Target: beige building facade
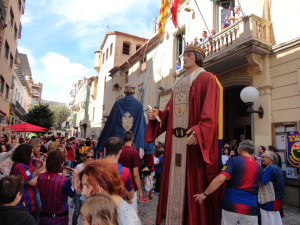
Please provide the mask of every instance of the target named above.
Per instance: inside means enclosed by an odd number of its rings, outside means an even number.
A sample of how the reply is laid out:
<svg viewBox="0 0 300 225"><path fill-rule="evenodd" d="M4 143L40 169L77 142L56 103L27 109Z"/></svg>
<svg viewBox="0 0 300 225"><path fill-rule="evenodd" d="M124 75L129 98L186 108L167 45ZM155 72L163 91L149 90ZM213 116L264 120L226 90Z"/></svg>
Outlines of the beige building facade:
<svg viewBox="0 0 300 225"><path fill-rule="evenodd" d="M69 104L71 116L68 118L67 122L69 122L70 127L69 132L70 130L69 135L74 136L78 138L85 138L89 137L87 133L87 128L89 124L90 126L90 119L89 108L91 107L90 100L91 95L90 90L90 83L94 78L95 77L87 78L83 77L83 79L78 81L72 85L72 89L69 95L73 98L72 99Z"/></svg>
<svg viewBox="0 0 300 225"><path fill-rule="evenodd" d="M21 119L27 114L29 109L30 109L31 103L31 96L32 96L30 88L28 84L27 79L32 77L32 75L27 55L22 53L18 53L19 61L16 67L15 72L16 70L16 75L13 75L11 91L10 100L10 111L9 124L11 125L18 124L24 121Z"/></svg>
<svg viewBox="0 0 300 225"><path fill-rule="evenodd" d="M110 105L114 103L116 99L124 96L120 91L123 86L123 77L125 80L129 78L129 73L125 73L119 76L119 78L116 82L111 85L112 79L109 72L112 68L117 68L123 65L124 61L128 60L131 56L135 55L138 50L147 40L147 39L140 37L117 31L113 31L111 32L107 32L101 45L100 49L95 52L95 60L94 69L98 72L98 76L97 81L95 79L93 87L95 91L97 90L93 97L92 96L93 101L89 110L93 110L92 114L95 115L92 120L90 126L93 133L92 134L98 137L104 126L106 119L105 119L110 111L110 107L105 104L104 101L109 101ZM112 95L107 95L104 99L104 95L106 90L111 90ZM108 108L106 110L106 105Z"/></svg>
<svg viewBox="0 0 300 225"><path fill-rule="evenodd" d="M115 88L116 82L122 87L126 84L136 85L137 91L135 97L141 100L146 110L148 104L163 110L170 98L172 85L177 78L184 73L184 69L175 70L176 60L181 59L185 44L193 42L195 37L202 38L202 32L215 28L217 33L209 39L200 43L206 51L204 68L217 76L224 89L223 129L224 137L224 142L232 143L233 138L239 141L246 139L252 139L258 147L272 145L279 147L278 136L285 135L287 131L299 130L300 108L300 30L295 28L295 24L300 18L300 2L296 0L289 1L284 4L279 0L261 0L257 1L235 0L219 1L215 2L209 1L202 1L200 7L203 16L208 27L206 27L197 7L193 1L187 0L182 0L179 7L178 19L179 29L175 29L170 16L167 21L164 42L160 43L156 40L157 37L152 38L146 48L146 53L137 54L123 61L121 67L116 67L108 71L110 79L105 81L104 98L104 113L109 113L115 100L121 97L123 91ZM278 149L283 162L282 168L286 178L286 196L284 201L292 205L299 206L298 189L297 179L290 178L286 171L297 170L288 163L286 158L287 146ZM254 86L259 90L260 96L252 108L257 111L260 105L264 110L264 115L262 119L256 114L252 114L252 124L250 121L246 105L240 98L240 91L247 86ZM240 4L242 18L226 28L222 27L224 17L228 12L230 4L234 7ZM233 11L229 10L232 16L236 16ZM157 140L164 141L163 135Z"/></svg>
<svg viewBox="0 0 300 225"><path fill-rule="evenodd" d="M25 14L24 13L25 7L25 0L2 0L0 3L0 117L1 121L5 120L8 121L6 117L10 115L9 108L9 100L11 95L11 91L12 83L13 76L17 76L15 69L15 65L18 61L17 48L18 43L18 39L21 38L21 34L22 26L20 21L21 15Z"/></svg>

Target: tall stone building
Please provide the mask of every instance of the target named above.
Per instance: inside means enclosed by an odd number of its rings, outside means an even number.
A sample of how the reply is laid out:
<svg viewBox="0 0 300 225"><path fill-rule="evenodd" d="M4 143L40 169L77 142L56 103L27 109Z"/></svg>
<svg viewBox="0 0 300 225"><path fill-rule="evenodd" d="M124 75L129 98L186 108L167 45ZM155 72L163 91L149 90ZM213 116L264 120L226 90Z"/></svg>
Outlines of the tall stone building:
<svg viewBox="0 0 300 225"><path fill-rule="evenodd" d="M0 3L0 117L1 121L5 122L10 114L9 109L9 101L11 93L12 82L13 76L17 76L16 71L16 65L18 61L18 57L17 50L18 40L21 36L22 27L20 19L24 13L25 7L25 0L1 0ZM8 124L6 122L4 125Z"/></svg>
<svg viewBox="0 0 300 225"><path fill-rule="evenodd" d="M98 77L94 81L92 87L93 91L90 93L91 95L92 104L90 106L91 113L92 122L91 120L89 131L87 135L99 136L102 129L103 129L106 118L110 110L106 110L103 100L104 93L107 88L106 84L110 81L112 77L110 75L109 71L113 68L121 66L124 62L134 55L147 40L147 39L129 34L118 31L110 31L112 32L107 32L101 45L100 49L95 52L95 61L94 68L98 73ZM110 103L114 103L116 99L123 97L123 92L121 91L123 87L123 77L129 76L129 74L124 74L118 78L121 78L115 82L111 90L117 90L118 95L114 95L108 96L104 99L109 99Z"/></svg>

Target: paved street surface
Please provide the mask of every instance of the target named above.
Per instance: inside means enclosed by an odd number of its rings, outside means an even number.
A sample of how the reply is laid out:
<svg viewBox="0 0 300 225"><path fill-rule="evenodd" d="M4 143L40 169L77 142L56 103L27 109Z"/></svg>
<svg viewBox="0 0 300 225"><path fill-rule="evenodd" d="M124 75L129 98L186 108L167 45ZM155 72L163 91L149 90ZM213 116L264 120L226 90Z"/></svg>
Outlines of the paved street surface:
<svg viewBox="0 0 300 225"><path fill-rule="evenodd" d="M150 202L144 203L139 203L138 207L139 211L138 214L141 220L142 224L143 225L155 225L156 213L157 208L158 196L160 194L154 193L153 192L153 197L154 197ZM300 217L299 208L287 205L284 205L284 212L286 215L283 219L283 225L299 225L300 223ZM78 224L82 225L82 220L83 219L79 218L79 222ZM72 207L70 210L70 215L72 215L73 211ZM70 217L70 221L69 224L72 224L72 217Z"/></svg>
<svg viewBox="0 0 300 225"><path fill-rule="evenodd" d="M299 208L287 205L284 205L284 212L286 215L283 219L283 224L286 225L299 225L300 223L300 217Z"/></svg>

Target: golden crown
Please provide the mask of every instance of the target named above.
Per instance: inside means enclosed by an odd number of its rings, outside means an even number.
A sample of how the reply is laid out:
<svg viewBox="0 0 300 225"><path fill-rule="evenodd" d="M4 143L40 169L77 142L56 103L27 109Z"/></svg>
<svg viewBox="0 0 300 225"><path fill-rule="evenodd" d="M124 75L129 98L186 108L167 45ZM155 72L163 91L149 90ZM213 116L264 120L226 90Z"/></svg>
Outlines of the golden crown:
<svg viewBox="0 0 300 225"><path fill-rule="evenodd" d="M203 57L204 59L206 55L205 54L205 50L201 47L200 46L191 44L192 45L186 45L185 50L185 52L190 51L195 51L200 53Z"/></svg>

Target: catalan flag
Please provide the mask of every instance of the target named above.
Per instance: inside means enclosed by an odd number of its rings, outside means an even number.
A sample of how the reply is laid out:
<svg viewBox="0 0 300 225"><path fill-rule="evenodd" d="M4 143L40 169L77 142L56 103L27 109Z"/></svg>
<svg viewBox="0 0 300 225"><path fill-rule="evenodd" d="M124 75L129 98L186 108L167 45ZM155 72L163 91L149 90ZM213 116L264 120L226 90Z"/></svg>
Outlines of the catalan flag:
<svg viewBox="0 0 300 225"><path fill-rule="evenodd" d="M168 12L170 8L170 2L167 0L162 0L160 11L160 19L158 29L158 34L162 41L164 40L164 32L167 16Z"/></svg>

